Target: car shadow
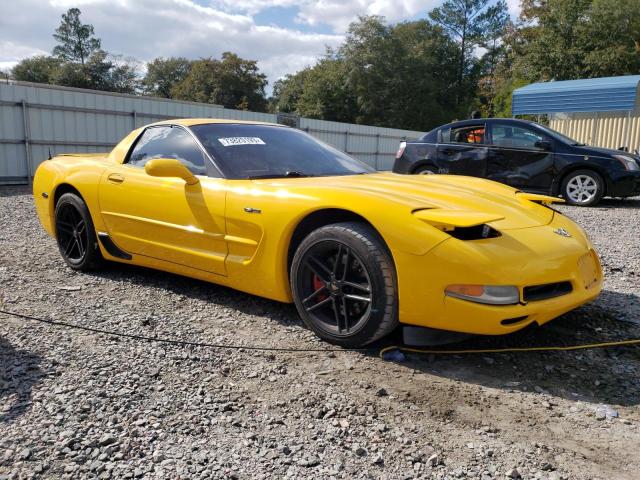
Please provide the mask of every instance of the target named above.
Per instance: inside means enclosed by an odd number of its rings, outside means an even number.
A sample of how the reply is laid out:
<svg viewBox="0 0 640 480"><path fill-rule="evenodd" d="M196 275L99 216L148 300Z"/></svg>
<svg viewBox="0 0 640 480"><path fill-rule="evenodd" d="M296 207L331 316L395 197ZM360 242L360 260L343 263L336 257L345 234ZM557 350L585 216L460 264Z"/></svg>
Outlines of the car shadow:
<svg viewBox="0 0 640 480"><path fill-rule="evenodd" d="M6 338L0 337L0 423L11 423L26 412L32 405L32 390L42 379L44 375L40 367L42 358L26 350L17 349Z"/></svg>
<svg viewBox="0 0 640 480"><path fill-rule="evenodd" d="M606 209L615 208L640 208L640 197L631 197L627 198L607 198L603 199L596 205L591 208L602 208Z"/></svg>
<svg viewBox="0 0 640 480"><path fill-rule="evenodd" d="M416 370L429 374L498 389L547 393L551 396L600 404L640 405L640 383L636 380L640 370L640 346L627 346L614 348L551 352L498 353L453 355L418 354L408 353L399 365L409 371ZM640 324L622 320L616 311L595 303L574 310L542 326L532 326L512 334L501 336L474 336L462 342L434 348L471 350L575 345L606 342L640 337ZM287 327L304 328L294 306L261 298L198 280L127 265L113 264L104 270L91 274L112 280L129 282L162 289L177 295L214 303L250 315L265 317ZM361 354L377 358L381 348L402 344L402 336L399 330L373 345ZM602 293L620 304L640 301L637 295L607 291Z"/></svg>

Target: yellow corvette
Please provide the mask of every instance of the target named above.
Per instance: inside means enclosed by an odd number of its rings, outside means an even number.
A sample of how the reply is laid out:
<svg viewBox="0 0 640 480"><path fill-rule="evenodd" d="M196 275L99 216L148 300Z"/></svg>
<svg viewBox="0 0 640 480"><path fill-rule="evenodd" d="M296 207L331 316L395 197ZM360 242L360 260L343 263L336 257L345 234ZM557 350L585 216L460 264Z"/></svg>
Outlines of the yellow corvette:
<svg viewBox="0 0 640 480"><path fill-rule="evenodd" d="M443 175L409 176L379 172L296 129L271 124L204 119L159 122L130 132L109 154L63 154L39 165L33 185L37 213L43 226L56 239L65 262L76 271L97 268L103 260L135 264L197 278L283 302L294 302L304 322L323 339L345 346L364 346L392 331L399 323L474 334L507 334L534 323L544 323L597 297L603 283L599 259L585 233L573 222L546 205L560 199L523 193L502 184L476 178Z"/></svg>

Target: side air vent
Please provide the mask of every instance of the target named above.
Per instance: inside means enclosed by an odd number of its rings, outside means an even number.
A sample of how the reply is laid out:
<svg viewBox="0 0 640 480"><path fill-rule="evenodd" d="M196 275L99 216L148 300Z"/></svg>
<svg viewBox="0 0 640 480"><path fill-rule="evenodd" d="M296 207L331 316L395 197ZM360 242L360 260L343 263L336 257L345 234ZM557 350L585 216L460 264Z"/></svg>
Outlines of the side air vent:
<svg viewBox="0 0 640 480"><path fill-rule="evenodd" d="M523 293L523 300L526 302L543 300L561 296L571 293L573 289L571 283L567 281L559 282L525 287Z"/></svg>
<svg viewBox="0 0 640 480"><path fill-rule="evenodd" d="M456 227L452 230L448 232L451 236L460 240L476 240L499 237L502 234L488 225L484 224L470 227Z"/></svg>

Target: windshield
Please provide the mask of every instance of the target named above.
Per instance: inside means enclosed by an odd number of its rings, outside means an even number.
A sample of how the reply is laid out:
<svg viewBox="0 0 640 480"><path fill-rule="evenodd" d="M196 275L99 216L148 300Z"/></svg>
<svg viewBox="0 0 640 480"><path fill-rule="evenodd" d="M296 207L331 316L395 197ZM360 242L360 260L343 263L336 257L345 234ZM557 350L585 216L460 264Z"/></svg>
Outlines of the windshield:
<svg viewBox="0 0 640 480"><path fill-rule="evenodd" d="M247 179L289 177L350 175L375 172L375 170L363 163L301 131L291 128L267 125L237 124L204 124L190 127L204 147L215 160L225 177L232 179Z"/></svg>
<svg viewBox="0 0 640 480"><path fill-rule="evenodd" d="M576 146L581 146L586 144L581 143L550 128L540 124L538 124L538 128L539 127L547 133L556 138L571 145Z"/></svg>

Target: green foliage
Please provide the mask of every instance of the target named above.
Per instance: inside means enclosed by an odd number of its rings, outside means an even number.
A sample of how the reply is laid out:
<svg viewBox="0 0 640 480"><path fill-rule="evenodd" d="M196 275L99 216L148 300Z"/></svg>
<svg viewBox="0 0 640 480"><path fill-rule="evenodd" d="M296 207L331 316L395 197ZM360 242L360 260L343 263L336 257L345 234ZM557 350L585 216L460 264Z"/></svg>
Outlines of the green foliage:
<svg viewBox="0 0 640 480"><path fill-rule="evenodd" d="M560 80L632 74L640 73L640 2L636 0L523 0L522 27L519 32L519 56L516 66L520 75L532 81L553 79Z"/></svg>
<svg viewBox="0 0 640 480"><path fill-rule="evenodd" d="M284 78L275 84L273 103L276 109L314 118L401 128L425 129L451 119L459 107L456 102L456 44L447 37L441 28L424 21L402 23L388 27L380 17L371 16L362 18L350 27L345 43L336 51L329 51L315 66Z"/></svg>
<svg viewBox="0 0 640 480"><path fill-rule="evenodd" d="M60 62L57 58L43 55L40 55L24 59L14 66L11 71L11 75L15 80L39 83L54 83L58 70L60 66Z"/></svg>
<svg viewBox="0 0 640 480"><path fill-rule="evenodd" d="M65 62L79 63L84 66L86 60L99 50L101 46L101 42L98 38L94 37L94 29L92 25L88 24L82 24L80 17L81 11L76 8L72 8L62 15L62 20L60 25L55 31L53 36L59 44L53 49L53 55Z"/></svg>
<svg viewBox="0 0 640 480"><path fill-rule="evenodd" d="M147 64L147 70L145 75L141 82L142 92L147 95L168 98L172 98L172 92L173 88L184 80L189 73L193 62L183 57L176 57L164 58L160 57L153 60Z"/></svg>
<svg viewBox="0 0 640 480"><path fill-rule="evenodd" d="M243 59L233 53L224 52L221 61L213 58L201 59L193 62L190 70L183 80L172 88L171 92L172 98L198 102L219 104L229 108L259 111L266 111L267 104L264 90L267 83L265 74L259 73L256 61Z"/></svg>

